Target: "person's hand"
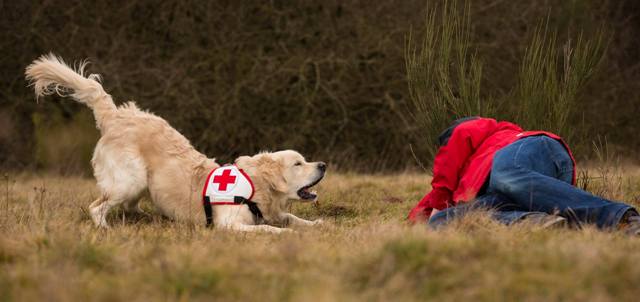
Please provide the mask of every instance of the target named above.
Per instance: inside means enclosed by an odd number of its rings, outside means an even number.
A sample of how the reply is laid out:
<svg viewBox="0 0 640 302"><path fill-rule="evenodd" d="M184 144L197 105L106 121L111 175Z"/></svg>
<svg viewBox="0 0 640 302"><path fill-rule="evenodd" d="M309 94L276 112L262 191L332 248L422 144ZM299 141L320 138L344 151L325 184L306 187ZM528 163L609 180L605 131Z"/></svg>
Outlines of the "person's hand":
<svg viewBox="0 0 640 302"><path fill-rule="evenodd" d="M432 211L430 215L429 220L433 217L439 212L439 210L434 208L433 210L432 208Z"/></svg>

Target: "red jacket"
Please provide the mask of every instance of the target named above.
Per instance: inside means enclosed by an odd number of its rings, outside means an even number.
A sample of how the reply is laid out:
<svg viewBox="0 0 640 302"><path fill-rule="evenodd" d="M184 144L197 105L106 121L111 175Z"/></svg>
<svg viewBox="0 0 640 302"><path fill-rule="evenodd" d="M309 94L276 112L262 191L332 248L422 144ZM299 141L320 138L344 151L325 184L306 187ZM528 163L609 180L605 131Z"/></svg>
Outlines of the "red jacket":
<svg viewBox="0 0 640 302"><path fill-rule="evenodd" d="M575 161L568 147L561 138L554 134L542 131L524 131L518 126L512 123L486 118L477 118L466 120L453 128L448 129L450 136L439 149L433 163L433 169L432 190L410 211L408 219L413 222L421 222L427 220L434 208L440 210L456 205L460 202L467 202L474 199L484 184L491 170L494 154L502 148L521 138L539 135L545 135L560 141L566 148L573 161L574 167L573 184L575 184Z"/></svg>

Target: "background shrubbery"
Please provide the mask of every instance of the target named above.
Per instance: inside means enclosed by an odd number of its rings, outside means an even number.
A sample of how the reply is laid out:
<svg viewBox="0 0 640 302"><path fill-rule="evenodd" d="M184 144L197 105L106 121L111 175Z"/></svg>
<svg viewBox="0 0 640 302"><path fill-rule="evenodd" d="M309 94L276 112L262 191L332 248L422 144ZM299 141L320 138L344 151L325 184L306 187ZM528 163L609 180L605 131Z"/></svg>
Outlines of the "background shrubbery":
<svg viewBox="0 0 640 302"><path fill-rule="evenodd" d="M471 116L488 116L517 123L524 129L543 129L557 134L574 144L574 152L583 153L585 143L594 140L586 136L587 132L571 123L571 119L582 111L578 105L578 97L602 61L608 41L604 38L605 28L594 29L592 34L587 33L581 28L574 43L570 40L573 32L569 31L567 41L559 45L556 30L548 26L547 19L541 20L528 43L512 88L505 91L491 91L491 95L483 92L483 59L471 45L471 28L470 1L445 1L437 5L429 5L420 39L409 35L406 54L407 76L411 97L409 102L421 138L421 145L432 159L436 154L439 146L430 142L436 141L443 129L451 125L451 121Z"/></svg>
<svg viewBox="0 0 640 302"><path fill-rule="evenodd" d="M51 1L13 1L0 3L0 50L0 164L6 168L44 167L66 172L82 171L97 137L87 109L73 102L50 98L37 105L23 78L23 70L37 55L52 51L71 61L88 58L93 62L90 72L103 74L105 88L119 101L135 100L143 107L165 118L192 141L198 149L225 162L240 154L252 153L265 149L296 148L311 158L327 160L343 168L371 171L401 169L415 165L411 148L420 160L428 160L427 147L417 125L412 122L405 62L406 40L411 28L415 37L421 37L427 3L423 1L214 1ZM608 142L628 156L637 158L640 147L638 119L640 115L640 4L633 0L533 1L507 1L481 0L472 2L470 10L470 47L482 60L481 98L488 100L509 93L518 83L521 63L536 29L548 18L548 26L558 33L558 49L570 38L576 39L581 31L588 37L604 24L608 33L609 45L599 69L577 99L577 109L569 119L571 125L582 127L570 143L587 145L598 136L607 136Z"/></svg>

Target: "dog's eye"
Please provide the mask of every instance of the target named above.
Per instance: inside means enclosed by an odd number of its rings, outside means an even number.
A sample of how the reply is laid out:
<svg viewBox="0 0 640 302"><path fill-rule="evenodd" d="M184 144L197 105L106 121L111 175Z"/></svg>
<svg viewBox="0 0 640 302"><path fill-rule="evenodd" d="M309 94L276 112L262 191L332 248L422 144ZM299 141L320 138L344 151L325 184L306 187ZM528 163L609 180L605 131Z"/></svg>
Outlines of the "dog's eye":
<svg viewBox="0 0 640 302"><path fill-rule="evenodd" d="M302 162L297 162L293 165L296 166L301 166L302 164Z"/></svg>

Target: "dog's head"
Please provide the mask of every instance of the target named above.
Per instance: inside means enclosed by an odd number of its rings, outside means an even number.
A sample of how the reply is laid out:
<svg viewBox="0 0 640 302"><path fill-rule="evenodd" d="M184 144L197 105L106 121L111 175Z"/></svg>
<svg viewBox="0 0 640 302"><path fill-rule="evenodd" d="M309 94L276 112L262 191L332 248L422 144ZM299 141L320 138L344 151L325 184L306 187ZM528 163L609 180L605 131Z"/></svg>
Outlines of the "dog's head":
<svg viewBox="0 0 640 302"><path fill-rule="evenodd" d="M262 153L252 156L240 156L235 162L238 167L246 171L257 186L256 190L265 189L288 199L311 201L317 200L317 195L314 191L310 191L310 188L317 184L324 176L326 169L326 164L323 162L307 162L303 156L297 152L292 150L287 150L270 153ZM265 188L259 188L262 184Z"/></svg>

